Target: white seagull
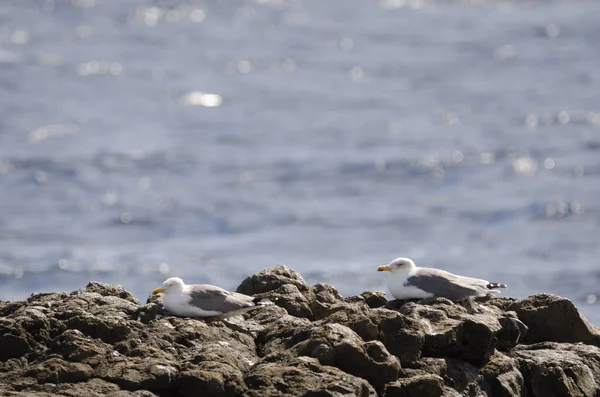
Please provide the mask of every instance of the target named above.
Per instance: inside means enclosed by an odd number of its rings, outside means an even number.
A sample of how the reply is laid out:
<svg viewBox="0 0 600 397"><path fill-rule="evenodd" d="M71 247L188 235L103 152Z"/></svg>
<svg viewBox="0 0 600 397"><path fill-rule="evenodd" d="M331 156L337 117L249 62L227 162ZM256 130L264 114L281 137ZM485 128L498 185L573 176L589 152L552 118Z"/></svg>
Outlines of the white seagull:
<svg viewBox="0 0 600 397"><path fill-rule="evenodd" d="M387 271L391 272L387 281L388 289L393 297L400 300L413 299L422 299L438 297L443 297L456 302L462 301L471 297L483 297L490 293L500 293L497 288L507 288L507 284L491 283L486 280L456 275L439 269L417 267L411 259L405 258L397 258L388 264L377 267L380 272Z"/></svg>
<svg viewBox="0 0 600 397"><path fill-rule="evenodd" d="M272 304L272 302L266 301L262 301L261 298L249 296L241 293L227 291L217 286L205 284L195 285L186 285L181 278L173 277L166 280L161 287L152 291L152 295L163 294L163 306L169 312L177 316L184 317L216 317L223 319L239 315L251 310Z"/></svg>

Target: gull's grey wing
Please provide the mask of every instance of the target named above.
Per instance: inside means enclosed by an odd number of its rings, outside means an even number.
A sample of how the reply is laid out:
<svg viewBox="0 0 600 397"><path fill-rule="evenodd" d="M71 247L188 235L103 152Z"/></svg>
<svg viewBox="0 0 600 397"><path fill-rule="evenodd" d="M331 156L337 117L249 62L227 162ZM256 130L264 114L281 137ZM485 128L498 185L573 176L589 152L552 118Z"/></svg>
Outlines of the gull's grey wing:
<svg viewBox="0 0 600 397"><path fill-rule="evenodd" d="M441 270L435 269L420 268L417 273L412 276L408 277L405 283L406 286L412 285L422 290L433 294L438 297L443 297L455 301L459 301L467 298L471 296L476 296L487 283L486 281L472 278L464 278Z"/></svg>
<svg viewBox="0 0 600 397"><path fill-rule="evenodd" d="M191 289L191 293L190 304L191 304L207 311L216 311L224 313L251 307L256 306L255 299L257 298L234 292L230 292L218 287L210 285L194 285Z"/></svg>

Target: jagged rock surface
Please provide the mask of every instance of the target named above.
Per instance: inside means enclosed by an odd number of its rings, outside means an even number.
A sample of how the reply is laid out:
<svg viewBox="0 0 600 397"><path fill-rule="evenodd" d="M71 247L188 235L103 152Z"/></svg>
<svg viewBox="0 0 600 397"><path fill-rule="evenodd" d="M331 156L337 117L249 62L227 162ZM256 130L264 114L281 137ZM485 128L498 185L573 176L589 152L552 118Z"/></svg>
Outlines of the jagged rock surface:
<svg viewBox="0 0 600 397"><path fill-rule="evenodd" d="M428 302L388 301L382 292L368 292L343 299L333 286L321 283L309 287L298 272L283 266L276 266L255 274L243 281L237 291L271 299L276 304L224 322L172 317L163 311L160 299L150 298L144 306L120 286L92 282L87 287L72 293L37 294L22 302L0 302L0 396L138 397L223 396L261 397L272 396L363 396L408 397L501 396L505 397L600 396L600 331L585 320L570 301L554 295L540 294L521 300L506 298L481 299L473 305L458 305L442 298Z"/></svg>

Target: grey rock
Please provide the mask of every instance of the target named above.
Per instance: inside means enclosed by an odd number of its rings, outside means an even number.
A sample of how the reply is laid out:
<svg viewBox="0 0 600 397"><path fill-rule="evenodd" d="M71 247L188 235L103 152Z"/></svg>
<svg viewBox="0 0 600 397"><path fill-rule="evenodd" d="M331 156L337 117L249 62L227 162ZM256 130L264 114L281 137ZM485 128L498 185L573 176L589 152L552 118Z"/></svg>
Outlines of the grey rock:
<svg viewBox="0 0 600 397"><path fill-rule="evenodd" d="M406 315L421 322L426 327L423 354L427 356L442 357L454 357L480 365L486 364L490 356L494 353L497 341L497 334L503 329L497 317L489 314L468 314L465 309L443 298L438 298L430 305L421 305L413 303L404 304L399 310Z"/></svg>
<svg viewBox="0 0 600 397"><path fill-rule="evenodd" d="M217 397L238 396L246 390L243 374L240 370L226 363L209 361L207 362L201 362L193 369L182 371L177 380L177 389L180 394L187 397L193 397L205 395Z"/></svg>
<svg viewBox="0 0 600 397"><path fill-rule="evenodd" d="M318 320L330 314L332 306L342 303L342 297L334 287L328 284L320 283L310 287L310 308L313 314L313 319Z"/></svg>
<svg viewBox="0 0 600 397"><path fill-rule="evenodd" d="M284 285L290 284L296 286L300 292L306 292L309 290L309 286L300 274L296 271L284 265L279 265L274 267L268 268L248 277L238 286L237 291L248 295L256 295L275 290Z"/></svg>
<svg viewBox="0 0 600 397"><path fill-rule="evenodd" d="M24 375L36 379L40 383L52 383L56 384L61 383L72 383L84 381L92 377L93 371L91 366L85 364L68 362L58 358L51 358L43 362L30 366L24 373Z"/></svg>
<svg viewBox="0 0 600 397"><path fill-rule="evenodd" d="M275 363L267 361L259 363L251 369L245 379L245 383L249 390L242 394L243 397L286 396L321 397L377 397L376 393L372 386L365 380L348 374L337 368L320 364L317 359L308 357L294 357Z"/></svg>
<svg viewBox="0 0 600 397"><path fill-rule="evenodd" d="M517 312L518 317L529 329L525 339L525 343L536 343L544 341L567 342L573 343L580 342L600 346L600 330L588 322L578 311L572 302L567 299L551 294L537 294L522 300L512 302L507 309Z"/></svg>
<svg viewBox="0 0 600 397"><path fill-rule="evenodd" d="M133 333L131 328L118 317L110 316L96 316L89 314L84 314L80 315L74 316L63 322L69 329L75 329L92 338L99 339L107 343L116 343L125 340L130 339Z"/></svg>
<svg viewBox="0 0 600 397"><path fill-rule="evenodd" d="M337 303L329 307L330 314L321 321L319 322L325 324L329 323L336 324L341 324L346 326L354 331L365 341L378 340L380 335L380 330L378 324L374 321L373 314L369 312L368 307L364 304Z"/></svg>
<svg viewBox="0 0 600 397"><path fill-rule="evenodd" d="M257 296L268 299L277 305L283 308L291 315L309 319L313 319L313 314L310 301L298 288L295 284L285 284L265 294L257 294Z"/></svg>
<svg viewBox="0 0 600 397"><path fill-rule="evenodd" d="M289 342L290 349L296 356L305 356L317 358L321 364L334 366L348 373L365 379L377 389L381 389L387 383L397 379L400 366L399 360L388 352L384 345L378 341L364 342L358 335L348 328L339 324L325 324L294 335Z"/></svg>
<svg viewBox="0 0 600 397"><path fill-rule="evenodd" d="M150 297L144 305L120 286L92 282L86 287L70 293L35 294L21 302L0 302L0 396L139 397L226 396L336 396L474 396L526 397L547 396L600 396L600 367L599 330L585 320L570 301L553 295L541 294L522 300L507 298L484 298L463 306L444 299L421 301L388 301L382 292L366 292L343 299L333 286L322 283L309 287L298 273L284 266L277 266L252 275L240 285L239 291L269 298L276 304L230 319L226 322L173 317L163 309L160 297Z"/></svg>
<svg viewBox="0 0 600 397"><path fill-rule="evenodd" d="M163 360L151 358L139 358L125 359L122 357L117 357L99 365L96 369L96 375L102 379L109 381L116 384L121 388L125 390L150 390L155 391L175 388L175 381L178 373L175 363L164 362Z"/></svg>
<svg viewBox="0 0 600 397"><path fill-rule="evenodd" d="M433 397L440 397L444 392L444 380L439 376L431 374L426 374L422 375L416 375L409 378L401 379L393 383L387 385L383 393L383 397L418 397L422 396Z"/></svg>
<svg viewBox="0 0 600 397"><path fill-rule="evenodd" d="M600 391L600 385L598 381L600 377L600 349L594 346L579 344L540 343L540 344L519 348L510 354L517 360L519 369L522 374L530 396L535 397L564 397L568 396L579 397L597 396Z"/></svg>
<svg viewBox="0 0 600 397"><path fill-rule="evenodd" d="M380 339L389 351L400 359L402 366L410 365L416 362L420 359L422 350L425 342L426 329L424 324L418 320L407 316L400 313L382 308L378 308L371 311L369 315L373 323L377 325L380 331Z"/></svg>
<svg viewBox="0 0 600 397"><path fill-rule="evenodd" d="M509 350L513 348L524 341L529 329L517 316L515 312L506 312L506 313L498 316L498 320L502 328L497 332L496 337L498 341L496 347L500 350Z"/></svg>
<svg viewBox="0 0 600 397"><path fill-rule="evenodd" d="M0 318L0 361L5 361L14 358L23 357L32 351L32 347L28 335L22 327L11 320Z"/></svg>
<svg viewBox="0 0 600 397"><path fill-rule="evenodd" d="M476 366L463 360L451 358L446 358L446 384L464 395L469 395L468 391L474 388L478 388L477 382L478 378L478 372L479 368Z"/></svg>
<svg viewBox="0 0 600 397"><path fill-rule="evenodd" d="M381 291L366 291L361 294L365 301L370 308L377 308L382 307L386 305L388 301L386 297L385 292Z"/></svg>
<svg viewBox="0 0 600 397"><path fill-rule="evenodd" d="M523 376L520 371L517 360L501 354L497 354L482 368L479 371L479 375L478 379L481 389L485 391L487 395L502 397L516 397L514 396L524 397L528 395Z"/></svg>
<svg viewBox="0 0 600 397"><path fill-rule="evenodd" d="M96 293L102 296L112 298L119 298L127 301L137 306L141 303L136 299L134 295L125 290L122 286L118 285L110 284L106 284L92 281L86 286L84 290L91 293Z"/></svg>

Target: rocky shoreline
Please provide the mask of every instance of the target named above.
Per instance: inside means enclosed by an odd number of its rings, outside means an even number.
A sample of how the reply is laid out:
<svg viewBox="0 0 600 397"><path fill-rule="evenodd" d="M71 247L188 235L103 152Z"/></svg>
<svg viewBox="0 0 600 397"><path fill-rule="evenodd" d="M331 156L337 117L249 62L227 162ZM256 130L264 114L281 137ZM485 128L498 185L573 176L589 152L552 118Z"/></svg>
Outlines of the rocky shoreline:
<svg viewBox="0 0 600 397"><path fill-rule="evenodd" d="M237 292L267 297L276 304L224 322L171 317L163 311L158 297L142 305L121 286L92 282L87 287L72 293L35 294L23 302L0 302L0 396L109 396L113 397L240 396L246 397L291 396L319 397L336 396L434 397L469 396L600 396L600 330L587 322L568 299L542 293L522 300L507 298L487 298L478 300L475 306L463 306L440 298L427 303L387 300L383 292L373 292L342 298L332 286L325 284L307 285L299 273L284 266L276 266L257 273L243 281Z"/></svg>

